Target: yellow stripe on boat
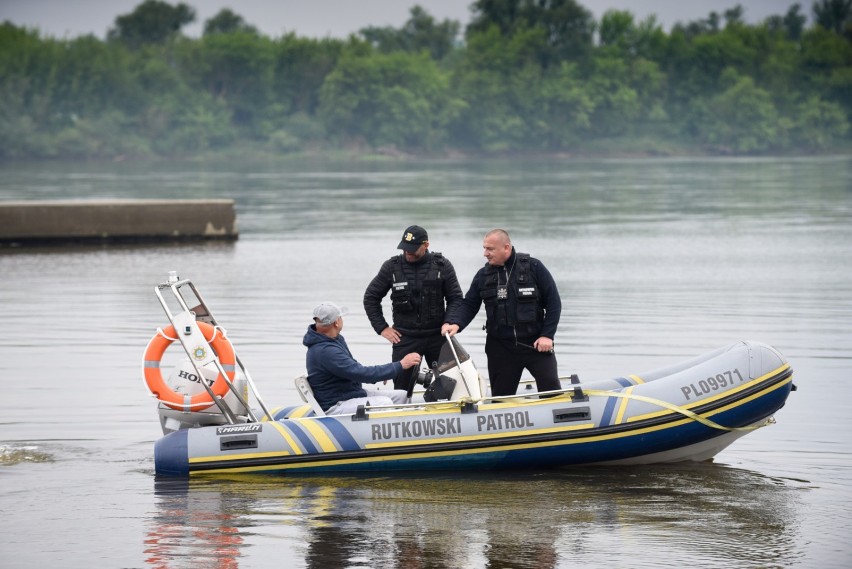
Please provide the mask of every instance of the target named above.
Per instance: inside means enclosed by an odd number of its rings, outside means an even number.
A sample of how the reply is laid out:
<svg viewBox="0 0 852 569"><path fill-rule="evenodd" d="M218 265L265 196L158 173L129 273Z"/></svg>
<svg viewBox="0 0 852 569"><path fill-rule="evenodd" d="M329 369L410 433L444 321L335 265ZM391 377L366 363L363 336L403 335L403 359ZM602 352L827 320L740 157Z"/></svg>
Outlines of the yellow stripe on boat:
<svg viewBox="0 0 852 569"><path fill-rule="evenodd" d="M263 466L251 466L219 469L215 472L255 472L273 470L287 470L320 466L355 464L369 462L461 456L499 451L508 451L587 443L629 437L678 427L695 420L689 416L671 423L621 432L588 436L567 440L520 443L473 449L461 449L446 451L434 451L425 453L392 455L377 457L353 457L336 460L322 460L303 462L296 464L282 464ZM396 446L408 448L429 442L457 442L461 440L484 440L496 438L506 438L506 433L479 436L426 441L408 441L404 443L384 443L367 445L367 448L392 448ZM719 409L697 416L707 418L731 409L781 388L792 382L792 376L778 383ZM290 453L253 453L220 457L201 457L188 460L191 464L205 463L238 459L247 459L271 456L286 456ZM580 430L589 428L589 424L558 429L548 429L536 430L545 432L557 430ZM534 431L518 431L516 436L531 435ZM204 472L192 472L192 474L204 474ZM738 430L742 428L730 428L730 430Z"/></svg>
<svg viewBox="0 0 852 569"><path fill-rule="evenodd" d="M755 385L760 383L770 377L781 374L790 368L790 364L786 364L774 370L757 378L744 383L732 389L720 393L711 397L701 399L680 407L688 410L719 400L747 389ZM635 416L627 419L627 423L639 421L662 416L669 414L669 411L663 410ZM617 398L617 395L612 395L613 392L606 392ZM789 383L786 381L780 384L784 384Z"/></svg>
<svg viewBox="0 0 852 569"><path fill-rule="evenodd" d="M519 402L523 402L525 406L547 405L557 401L564 400L568 403L572 403L571 392L560 394L549 398L534 400L529 397L537 397L538 393L527 396L520 396L492 401L470 402L476 404L479 411L485 411L498 410L502 408L515 408ZM382 418L408 417L414 414L420 415L429 414L439 414L456 411L460 411L463 401L431 403L422 406L414 405L410 408L395 410L380 409L373 412L380 413Z"/></svg>
<svg viewBox="0 0 852 569"><path fill-rule="evenodd" d="M274 421L270 424L272 424L285 440L291 449L293 455L299 455L303 454L301 446L294 440L289 430L284 427L279 421Z"/></svg>
<svg viewBox="0 0 852 569"><path fill-rule="evenodd" d="M295 418L302 418L307 416L312 410L312 405L304 405L294 410L289 414L288 418L292 419Z"/></svg>
<svg viewBox="0 0 852 569"><path fill-rule="evenodd" d="M340 450L339 446L331 439L326 431L317 421L311 420L307 420L300 423L313 437L315 441L320 447L323 452L332 452Z"/></svg>
<svg viewBox="0 0 852 569"><path fill-rule="evenodd" d="M332 466L387 461L413 460L481 454L497 451L509 451L579 444L629 437L677 427L695 420L689 417L663 425L657 425L628 431L590 436L567 440L534 442L469 449L462 449L447 451L435 451L413 454L402 454L377 457L354 457L332 460L320 460L289 464L283 464L226 468L219 469L211 474L226 472L257 472L277 470L288 470L310 468L320 466ZM792 382L792 376L750 396L702 416L709 417L736 407L746 402L756 399L783 387ZM257 454L241 455L247 458L265 456L258 452ZM204 475L204 471L196 472L191 475ZM190 463L197 462L191 458ZM229 459L237 458L232 455ZM409 442L409 447L414 445Z"/></svg>
<svg viewBox="0 0 852 569"><path fill-rule="evenodd" d="M262 452L238 454L224 456L220 455L197 457L190 457L187 461L191 464L196 464L211 463L219 461L227 461L239 459L246 459L261 458L283 456L291 456L292 454L286 451L272 451L268 452Z"/></svg>
<svg viewBox="0 0 852 569"><path fill-rule="evenodd" d="M736 401L710 413L707 413L706 416L711 416L731 409L743 403L751 401L778 389L790 383L792 383L793 379L792 375L776 384L770 386L746 398Z"/></svg>
<svg viewBox="0 0 852 569"><path fill-rule="evenodd" d="M561 427L553 427L538 429L528 429L520 431L508 432L490 433L478 435L469 435L457 437L426 439L417 440L411 439L378 443L368 443L364 445L364 449L386 448L453 443L467 441L474 441L495 439L499 438L503 439L515 437L523 437L533 435L547 434L588 429L596 427L592 422L587 424L576 425Z"/></svg>
<svg viewBox="0 0 852 569"><path fill-rule="evenodd" d="M619 408L614 424L621 424L623 420L626 410L628 404L630 399L626 397L620 402ZM634 389L634 385L625 389L623 393L626 395L630 395Z"/></svg>

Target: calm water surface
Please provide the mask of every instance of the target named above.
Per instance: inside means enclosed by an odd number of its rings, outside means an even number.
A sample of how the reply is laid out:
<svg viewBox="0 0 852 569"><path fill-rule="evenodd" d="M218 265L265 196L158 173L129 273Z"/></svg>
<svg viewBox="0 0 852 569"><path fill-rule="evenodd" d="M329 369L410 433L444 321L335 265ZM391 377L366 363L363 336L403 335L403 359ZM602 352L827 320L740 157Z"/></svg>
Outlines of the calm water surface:
<svg viewBox="0 0 852 569"><path fill-rule="evenodd" d="M852 553L847 534L852 518L852 420L847 409L852 392L852 160L847 158L403 163L399 164L207 164L25 165L0 167L0 200L75 198L235 198L241 237L236 243L0 250L0 402L0 532L0 567L110 567L493 567L849 567ZM142 351L165 317L152 291L171 269L195 282L232 339L269 405L296 403L292 378L305 370L301 339L313 306L326 298L351 307L344 334L358 358L369 365L388 361L391 348L371 330L361 305L362 292L384 259L392 255L402 229L413 222L429 229L432 246L453 261L465 289L481 263L481 236L494 225L508 228L518 249L542 259L555 276L564 301L557 343L560 371L590 380L646 371L743 339L761 340L781 350L793 365L797 387L773 425L739 440L712 463L504 474L319 478L229 478L186 481L154 480L152 449L160 433L155 407L141 380ZM482 314L461 338L481 368L485 366Z"/></svg>

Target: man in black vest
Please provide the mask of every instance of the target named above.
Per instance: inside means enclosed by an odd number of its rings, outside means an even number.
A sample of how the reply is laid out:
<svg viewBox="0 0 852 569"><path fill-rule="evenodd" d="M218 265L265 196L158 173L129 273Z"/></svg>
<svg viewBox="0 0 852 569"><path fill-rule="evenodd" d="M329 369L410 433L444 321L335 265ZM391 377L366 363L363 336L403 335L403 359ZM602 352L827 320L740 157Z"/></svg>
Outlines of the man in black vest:
<svg viewBox="0 0 852 569"><path fill-rule="evenodd" d="M539 392L560 389L556 360L553 348L553 340L561 316L561 300L553 277L540 261L524 253L516 253L507 232L501 229L493 229L486 234L483 243L484 255L488 262L474 277L470 287L458 309L451 312L442 328L442 333L455 334L469 325L484 302L486 313L486 328L487 332L485 348L492 392L493 396L512 395L516 393L522 373L525 368L534 376Z"/></svg>
<svg viewBox="0 0 852 569"><path fill-rule="evenodd" d="M406 354L414 352L422 355L429 366L439 358L441 348L445 340L441 334L441 328L445 321L445 317L462 299L463 295L452 264L441 253L428 251L429 242L426 230L419 226L413 225L406 229L398 246L404 252L385 261L365 292L363 302L366 313L375 331L393 344L392 351L392 361L400 361ZM384 317L381 302L390 290L393 325L389 325ZM411 373L405 370L394 379L394 388L410 390L409 380Z"/></svg>

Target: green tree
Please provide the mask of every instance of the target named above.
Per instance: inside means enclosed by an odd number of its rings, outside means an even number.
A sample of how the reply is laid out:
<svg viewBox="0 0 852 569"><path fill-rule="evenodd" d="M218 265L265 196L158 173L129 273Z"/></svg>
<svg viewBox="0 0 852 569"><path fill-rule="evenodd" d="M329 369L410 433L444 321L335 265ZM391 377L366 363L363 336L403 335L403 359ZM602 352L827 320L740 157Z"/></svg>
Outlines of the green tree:
<svg viewBox="0 0 852 569"><path fill-rule="evenodd" d="M542 141L546 143L545 149L556 150L577 150L593 131L593 114L595 110L595 103L587 83L580 74L577 63L563 62L555 73L549 73L541 84L539 100L533 99L534 107L541 110L536 124L540 126ZM540 134L536 132L533 136Z"/></svg>
<svg viewBox="0 0 852 569"><path fill-rule="evenodd" d="M663 107L665 80L656 63L643 58L625 59L603 55L595 57L593 71L586 83L586 89L595 107L590 117L590 131L597 136L612 137L633 133L640 124L649 125L667 118Z"/></svg>
<svg viewBox="0 0 852 569"><path fill-rule="evenodd" d="M380 52L387 53L395 51L417 52L424 51L428 52L434 60L438 61L442 60L450 54L454 48L460 31L460 23L447 19L437 24L433 17L420 6L416 5L410 9L410 18L400 30L392 27L365 27L358 32Z"/></svg>
<svg viewBox="0 0 852 569"><path fill-rule="evenodd" d="M38 34L7 24L0 25L0 96L4 102L0 111L0 156L75 157L106 156L124 152L125 143L131 137L121 137L119 131L128 122L102 120L103 116L118 117L135 92L131 60L122 46L108 46L90 34L70 40L41 39Z"/></svg>
<svg viewBox="0 0 852 569"><path fill-rule="evenodd" d="M801 54L801 64L804 70L812 74L827 75L836 69L852 64L852 47L838 35L820 26L815 26L804 34L802 38Z"/></svg>
<svg viewBox="0 0 852 569"><path fill-rule="evenodd" d="M267 38L247 32L205 34L199 42L186 42L179 55L183 77L187 79L193 87L202 89L212 97L221 102L229 111L232 125L243 130L245 136L265 138L277 127L267 122L273 92L274 56L274 43Z"/></svg>
<svg viewBox="0 0 852 569"><path fill-rule="evenodd" d="M760 64L753 75L756 82L771 94L780 114L787 116L792 116L803 95L803 91L810 91L801 72L801 49L798 42L789 41L783 36L787 35L771 32L767 26L765 29L769 39L761 56Z"/></svg>
<svg viewBox="0 0 852 569"><path fill-rule="evenodd" d="M426 54L391 53L366 56L347 54L338 63L337 67L328 76L321 90L321 101L318 113L324 122L329 133L345 141L363 141L374 147L390 145L405 149L433 150L442 146L447 124L453 119L457 104L450 95L448 78Z"/></svg>
<svg viewBox="0 0 852 569"><path fill-rule="evenodd" d="M688 112L691 101L718 93L723 84L722 75L726 69L734 69L739 73L762 81L766 80L768 65L774 54L774 47L777 42L765 26L756 27L732 25L720 31L703 33L692 37L682 30L673 30L665 55L660 61L661 68L666 74L669 87L668 101L675 116Z"/></svg>
<svg viewBox="0 0 852 569"><path fill-rule="evenodd" d="M816 23L824 28L837 34L852 39L852 0L820 0L813 3L812 8Z"/></svg>
<svg viewBox="0 0 852 569"><path fill-rule="evenodd" d="M817 96L814 96L801 103L795 117L792 134L793 144L803 149L816 151L826 149L840 140L849 132L850 128L846 112L839 104L823 100Z"/></svg>
<svg viewBox="0 0 852 569"><path fill-rule="evenodd" d="M136 60L133 65L138 94L134 102L134 108L128 112L128 118L133 122L127 130L147 141L154 153L166 156L180 156L225 146L235 140L237 134L232 125L231 109L227 105L226 101L205 90L188 77L181 61L198 45L197 40L184 40L176 47L174 55L164 56L161 50L152 49L135 52Z"/></svg>
<svg viewBox="0 0 852 569"><path fill-rule="evenodd" d="M596 25L593 14L573 0L477 0L471 6L472 17L465 33L469 42L472 35L485 32L495 25L503 37L509 37L524 29L540 29L546 41L540 49L538 56L540 63L545 66L557 64L561 61L585 59L591 52Z"/></svg>
<svg viewBox="0 0 852 569"><path fill-rule="evenodd" d="M126 155L185 155L247 142L286 152L331 144L393 145L405 150L428 151L451 145L476 152L571 151L604 146L635 148L655 138L662 146L699 144L713 152L760 153L789 150L822 151L848 146L852 121L852 43L843 34L847 3L827 0L814 3L820 22L807 29L798 4L758 26L745 24L741 5L665 33L652 17L638 23L628 11L608 11L601 19L599 45L591 43L596 24L576 2L565 0L478 0L463 44L455 44L455 22L437 22L417 5L403 28L369 28L344 40L299 38L292 33L271 41L227 8L206 22L202 39L182 37L179 28L194 17L189 8L154 1L142 2L132 14L118 18L109 42L90 36L59 40L3 22L0 30L0 159L35 157L99 158Z"/></svg>
<svg viewBox="0 0 852 569"><path fill-rule="evenodd" d="M113 109L125 109L125 101L133 99L136 86L133 81L131 56L122 46L111 46L89 34L64 43L64 49L57 56L56 81L63 87L54 99L54 111L65 116L75 115L81 118L85 117L89 119Z"/></svg>
<svg viewBox="0 0 852 569"><path fill-rule="evenodd" d="M40 130L40 123L47 120L50 115L49 101L55 84L50 78L55 67L53 46L41 40L37 31L20 28L4 21L0 26L0 99L3 103L0 107L0 158L23 158L42 155L41 148L44 144Z"/></svg>
<svg viewBox="0 0 852 569"><path fill-rule="evenodd" d="M648 59L655 60L662 57L666 48L666 37L664 32L654 16L650 16L637 25L634 20L633 14L627 11L609 10L602 16L599 28L600 46L598 53L602 52L609 56L628 57L642 57Z"/></svg>
<svg viewBox="0 0 852 569"><path fill-rule="evenodd" d="M672 34L682 34L688 38L692 39L701 35L718 33L721 27L720 25L721 19L719 14L715 11L711 11L706 19L697 20L684 24L679 22L674 25L672 29Z"/></svg>
<svg viewBox="0 0 852 569"><path fill-rule="evenodd" d="M319 104L320 90L326 78L333 70L344 53L366 55L372 52L367 42L353 38L347 41L330 38L317 39L297 37L294 33L288 33L280 38L274 45L274 68L273 91L275 100L284 113L300 113L307 116L313 116Z"/></svg>
<svg viewBox="0 0 852 569"><path fill-rule="evenodd" d="M787 131L792 127L789 121L781 120L768 92L756 86L752 77L739 75L734 69L729 69L723 74L722 81L727 87L721 92L710 97L696 100L693 106L695 113L694 127L699 140L713 150L726 153L754 153L783 148L786 142Z"/></svg>
<svg viewBox="0 0 852 569"><path fill-rule="evenodd" d="M115 27L108 32L108 38L118 40L133 49L148 44L160 44L178 34L183 26L193 22L195 18L195 11L189 6L183 3L174 6L159 0L146 0L138 5L132 13L117 17L115 21Z"/></svg>
<svg viewBox="0 0 852 569"><path fill-rule="evenodd" d="M807 17L801 13L801 5L797 3L790 6L788 10L784 16L777 15L768 17L765 22L766 26L773 32L782 32L790 41L798 41L802 35L807 21Z"/></svg>
<svg viewBox="0 0 852 569"><path fill-rule="evenodd" d="M203 34L204 36L216 34L238 33L236 32L258 35L258 30L253 26L246 23L243 18L228 8L224 8L211 18L205 21Z"/></svg>
<svg viewBox="0 0 852 569"><path fill-rule="evenodd" d="M802 36L799 72L801 79L795 88L800 92L821 97L827 101L835 102L844 109L848 117L852 117L852 43L835 33L820 26L814 26Z"/></svg>
<svg viewBox="0 0 852 569"><path fill-rule="evenodd" d="M543 74L538 57L546 42L543 29L526 28L517 30L511 37L505 38L497 26L493 24L489 29L469 36L467 48L453 73L453 89L465 102L465 110L453 127L453 138L458 144L492 153L527 147L530 140L536 141L536 147L544 141L540 128L543 124L537 119L539 110L544 110L535 91L541 87Z"/></svg>
<svg viewBox="0 0 852 569"><path fill-rule="evenodd" d="M744 10L742 5L738 4L722 13L726 23L726 27L736 25L744 25L744 18L743 20Z"/></svg>

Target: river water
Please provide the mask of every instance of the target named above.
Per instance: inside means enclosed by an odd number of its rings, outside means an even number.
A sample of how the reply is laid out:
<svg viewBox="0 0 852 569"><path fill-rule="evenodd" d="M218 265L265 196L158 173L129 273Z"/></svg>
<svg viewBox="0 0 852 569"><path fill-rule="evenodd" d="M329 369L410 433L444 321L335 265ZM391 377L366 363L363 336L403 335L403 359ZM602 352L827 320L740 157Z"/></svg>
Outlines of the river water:
<svg viewBox="0 0 852 569"><path fill-rule="evenodd" d="M323 567L763 567L849 567L852 554L847 530L852 522L852 422L847 407L852 396L852 158L788 158L403 162L0 165L0 200L75 198L234 198L241 238L233 243L0 249L0 410L0 567ZM554 274L564 302L556 343L560 372L588 380L639 373L697 355L742 338L767 342L788 356L797 388L772 425L738 440L711 463L541 472L315 478L240 478L182 481L154 480L152 450L160 432L155 407L141 380L142 350L165 317L153 292L171 269L194 281L228 333L270 407L298 402L292 379L304 371L302 336L314 304L328 299L351 307L344 333L357 358L369 365L390 360L390 348L369 326L360 302L366 285L412 222L428 228L433 248L453 261L464 289L480 265L482 233L495 226L509 229L516 247L541 259ZM482 314L460 338L482 370L485 366Z"/></svg>

